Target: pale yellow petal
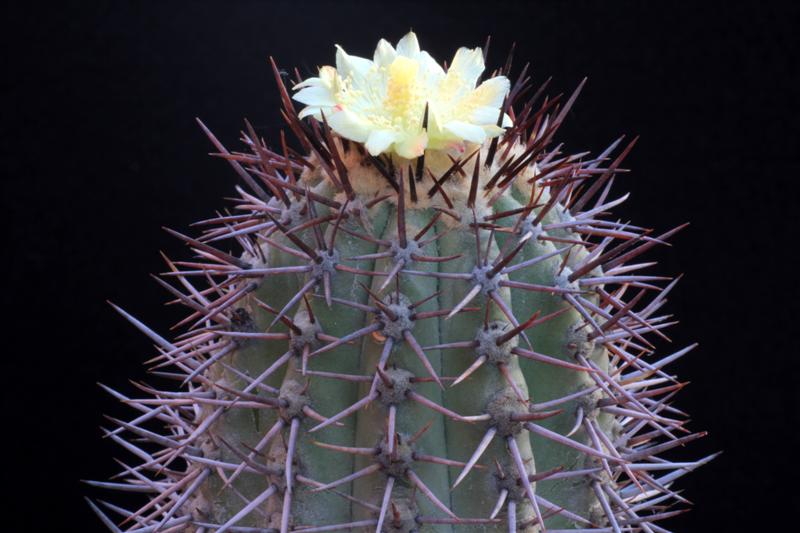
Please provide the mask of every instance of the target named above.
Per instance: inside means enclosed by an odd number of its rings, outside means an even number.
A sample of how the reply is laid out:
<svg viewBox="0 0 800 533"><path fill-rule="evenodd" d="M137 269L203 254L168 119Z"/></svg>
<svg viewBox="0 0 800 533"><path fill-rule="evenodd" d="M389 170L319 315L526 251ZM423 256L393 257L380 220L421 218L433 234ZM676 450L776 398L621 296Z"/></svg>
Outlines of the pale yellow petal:
<svg viewBox="0 0 800 533"><path fill-rule="evenodd" d="M443 126L444 129L454 134L459 138L470 142L479 143L483 142L486 137L486 133L483 127L461 121L450 121Z"/></svg>
<svg viewBox="0 0 800 533"><path fill-rule="evenodd" d="M317 106L307 106L301 110L298 114L298 118L301 119L305 118L308 116L312 116L318 120L321 120L321 114L320 112L321 108Z"/></svg>
<svg viewBox="0 0 800 533"><path fill-rule="evenodd" d="M428 135L423 131L416 134L410 135L394 145L396 153L402 157L409 159L417 158L423 154L428 143Z"/></svg>
<svg viewBox="0 0 800 533"><path fill-rule="evenodd" d="M478 78L484 70L484 63L481 48L470 49L463 47L458 49L448 69L448 78L454 77L458 80L458 84L469 88L473 89Z"/></svg>
<svg viewBox="0 0 800 533"><path fill-rule="evenodd" d="M469 119L472 123L480 125L492 124L496 124L500 115L500 111L499 107L480 106L482 107L475 108L470 115Z"/></svg>
<svg viewBox="0 0 800 533"><path fill-rule="evenodd" d="M370 133L365 145L366 148L371 155L376 156L386 151L398 137L396 132L388 130L374 130Z"/></svg>
<svg viewBox="0 0 800 533"><path fill-rule="evenodd" d="M322 79L318 77L311 77L291 87L294 90L298 90L307 87L325 85Z"/></svg>
<svg viewBox="0 0 800 533"><path fill-rule="evenodd" d="M504 76L498 76L482 82L475 90L471 96L471 100L477 105L499 108L502 104L504 98L509 91L510 87L510 81Z"/></svg>
<svg viewBox="0 0 800 533"><path fill-rule="evenodd" d="M419 44L415 33L411 31L401 38L397 45L396 50L397 54L413 59L417 59L420 53Z"/></svg>
<svg viewBox="0 0 800 533"><path fill-rule="evenodd" d="M427 72L428 76L441 82L446 74L442 66L437 62L425 51L421 51L419 55L419 60L422 66L422 70Z"/></svg>
<svg viewBox="0 0 800 533"><path fill-rule="evenodd" d="M303 89L293 95L293 99L304 104L314 106L333 106L337 103L329 88L322 86L310 86Z"/></svg>
<svg viewBox="0 0 800 533"><path fill-rule="evenodd" d="M298 90L306 87L317 86L332 88L336 85L338 77L335 67L325 65L319 68L319 76L306 79L292 87L293 90Z"/></svg>
<svg viewBox="0 0 800 533"><path fill-rule="evenodd" d="M348 139L358 142L365 142L370 132L370 123L347 109L341 109L331 108L331 114L326 113L326 119L331 128L338 134Z"/></svg>
<svg viewBox="0 0 800 533"><path fill-rule="evenodd" d="M430 136L428 142L427 150L442 150L462 142L462 141L452 134L448 132L445 132L435 137Z"/></svg>
<svg viewBox="0 0 800 533"><path fill-rule="evenodd" d="M355 77L363 78L373 66L373 62L368 59L347 54L341 46L336 45L336 67L339 75L344 78L356 76Z"/></svg>
<svg viewBox="0 0 800 533"><path fill-rule="evenodd" d="M485 125L481 126L486 134L486 138L491 138L496 137L500 135L504 132L504 128L493 125Z"/></svg>
<svg viewBox="0 0 800 533"><path fill-rule="evenodd" d="M378 44L375 51L373 60L376 65L386 67L392 63L397 55L397 53L392 45L384 39L381 39Z"/></svg>

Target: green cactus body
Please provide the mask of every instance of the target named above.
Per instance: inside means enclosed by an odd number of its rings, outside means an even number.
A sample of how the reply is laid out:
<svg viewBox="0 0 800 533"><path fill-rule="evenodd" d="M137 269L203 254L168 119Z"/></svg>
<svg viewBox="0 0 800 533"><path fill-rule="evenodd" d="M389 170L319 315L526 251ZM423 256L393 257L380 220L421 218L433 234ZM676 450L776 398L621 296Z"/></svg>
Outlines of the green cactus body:
<svg viewBox="0 0 800 533"><path fill-rule="evenodd" d="M498 128L485 140L437 145L441 118L426 100L419 135L375 156L374 136L355 141L333 106L330 117L299 119L279 76L286 120L307 155L269 148L249 129L244 138L250 153L232 155L206 130L212 141L245 183L235 214L212 219L198 238L183 237L200 259L170 264L171 293L189 308L188 332L171 343L122 310L118 310L159 345L158 373L185 382L180 393L150 389L150 400L125 399L144 414L130 423L121 422L113 438L144 461L121 483L92 483L153 494L139 511L110 508L124 517L119 527L100 506L91 505L111 531L271 532L362 531L666 531L652 522L667 517L672 481L707 460L677 464L657 456L702 435L688 432L669 399L682 385L662 369L692 347L658 358L651 340L669 322L657 314L674 282L642 273L638 256L676 231L652 238L645 229L613 221L606 212L622 201L609 196L614 174L632 144L609 163L617 142L598 157L563 155L549 144L575 99L518 102L526 81L517 82L496 106ZM407 82L419 68L408 40L397 48L410 55L391 59L386 106L408 105ZM235 239L244 250L236 256L221 250L222 239ZM414 158L405 153L423 140L429 146ZM151 419L163 421L167 432L156 433ZM501 118L518 112L512 125Z"/></svg>

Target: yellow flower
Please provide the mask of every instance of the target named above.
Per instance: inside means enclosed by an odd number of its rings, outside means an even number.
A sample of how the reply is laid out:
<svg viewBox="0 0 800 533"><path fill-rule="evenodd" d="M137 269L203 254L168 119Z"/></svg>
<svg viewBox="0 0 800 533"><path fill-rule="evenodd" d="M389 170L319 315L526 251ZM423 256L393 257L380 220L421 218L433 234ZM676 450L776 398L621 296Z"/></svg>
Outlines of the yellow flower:
<svg viewBox="0 0 800 533"><path fill-rule="evenodd" d="M321 121L323 114L333 131L343 137L363 144L372 156L389 151L409 159L422 155L425 150L455 149L463 152L465 142L478 143L499 135L512 124L510 117L504 113L501 127L497 126L501 106L510 86L507 77L499 76L487 80L476 87L478 78L485 68L481 48L459 48L446 72L427 52L421 51L415 34L411 31L398 42L396 49L383 38L378 44L372 60L349 55L337 44L336 67L322 66L317 77L308 78L293 88L299 91L292 97L307 106L299 113L300 119L310 115ZM428 129L422 128L426 103L428 107Z"/></svg>

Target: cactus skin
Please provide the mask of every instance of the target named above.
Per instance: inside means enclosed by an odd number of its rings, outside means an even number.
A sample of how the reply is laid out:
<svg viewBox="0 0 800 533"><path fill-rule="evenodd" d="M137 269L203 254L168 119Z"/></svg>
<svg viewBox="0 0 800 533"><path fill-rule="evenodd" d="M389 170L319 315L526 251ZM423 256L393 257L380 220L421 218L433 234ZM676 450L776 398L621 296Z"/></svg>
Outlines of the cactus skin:
<svg viewBox="0 0 800 533"><path fill-rule="evenodd" d="M647 229L616 222L607 213L627 197L611 198L611 184L634 140L615 156L620 140L596 157L563 155L551 142L583 85L569 99L521 100L528 82L523 70L504 108L517 118L503 136L469 148L457 161L431 151L412 161L393 156L371 157L360 144L341 138L315 119L300 120L273 61L287 123L305 153L267 147L248 124L242 138L250 153L231 153L200 123L219 153L245 182L232 214L204 221L197 239L174 232L198 257L186 262L167 261L169 272L158 281L189 310L186 333L170 342L118 307L113 307L158 345L152 373L181 383L179 393L138 385L148 398L131 398L107 389L138 412L107 434L140 461L115 482L89 482L95 486L149 494L150 500L136 511L88 502L110 531L164 532L371 531L667 531L655 522L678 513L669 504L684 500L669 488L675 479L711 459L679 464L656 456L705 434L689 432L670 400L684 385L662 369L694 346L656 357L651 341L671 322L658 312L677 280L641 273L640 254L670 238L681 226L654 238ZM244 252L235 256L223 251L223 240L236 241Z"/></svg>

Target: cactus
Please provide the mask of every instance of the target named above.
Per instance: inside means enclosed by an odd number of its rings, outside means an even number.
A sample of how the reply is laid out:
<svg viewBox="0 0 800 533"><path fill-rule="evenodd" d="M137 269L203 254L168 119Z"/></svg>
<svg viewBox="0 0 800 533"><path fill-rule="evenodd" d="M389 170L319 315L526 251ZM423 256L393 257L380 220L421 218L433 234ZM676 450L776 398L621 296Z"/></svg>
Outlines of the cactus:
<svg viewBox="0 0 800 533"><path fill-rule="evenodd" d="M169 341L115 304L114 308L155 343L158 354L150 360L152 374L178 384L166 391L138 382L135 396L105 389L137 412L132 421L115 420L105 434L137 459L112 481L89 484L150 496L138 510L88 502L110 531L162 532L483 531L667 531L656 523L683 511L672 506L687 500L671 488L675 480L708 460L677 462L659 456L704 435L687 430L683 413L669 403L684 385L664 368L694 347L656 356L654 343L674 321L661 310L677 279L642 273L654 263L641 259L645 251L663 244L683 226L659 234L608 215L627 198L610 190L634 142L616 141L599 155L566 154L552 142L584 84L568 97L543 97L546 84L534 91L525 66L511 85L511 60L481 83L486 48L459 49L446 71L434 62L410 32L394 47L381 40L372 61L337 51L336 65L288 89L273 60L285 120L298 145L294 150L283 136L270 148L247 122L242 138L246 152L229 152L201 122L216 151L244 181L230 211L197 223L198 237L173 232L196 256L184 262L166 259L167 273L155 279L188 311L181 334ZM292 99L307 105L299 113Z"/></svg>

